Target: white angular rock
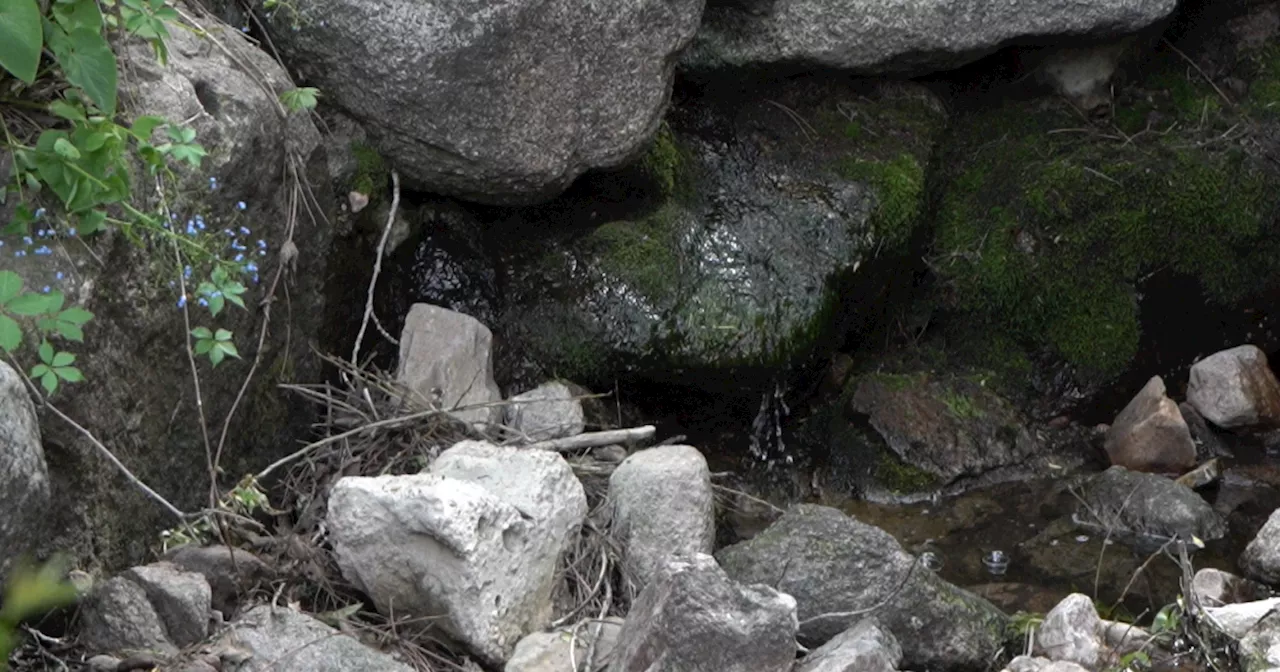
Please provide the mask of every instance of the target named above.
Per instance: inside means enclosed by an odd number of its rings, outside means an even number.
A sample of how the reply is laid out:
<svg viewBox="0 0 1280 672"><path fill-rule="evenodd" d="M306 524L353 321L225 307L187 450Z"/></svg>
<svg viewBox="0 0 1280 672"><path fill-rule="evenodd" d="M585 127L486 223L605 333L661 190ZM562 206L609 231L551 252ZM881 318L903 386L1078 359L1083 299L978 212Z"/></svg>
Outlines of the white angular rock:
<svg viewBox="0 0 1280 672"><path fill-rule="evenodd" d="M535 442L581 434L585 428L585 413L581 402L570 387L562 382L553 381L511 398L505 412L505 423L510 427L522 432Z"/></svg>
<svg viewBox="0 0 1280 672"><path fill-rule="evenodd" d="M473 317L428 304L418 303L411 307L401 332L397 380L408 388L420 403L431 403L447 409L495 403L502 399L493 375L492 332ZM465 422L492 423L501 419L501 409L496 405L455 411L454 415Z"/></svg>
<svg viewBox="0 0 1280 672"><path fill-rule="evenodd" d="M1276 509L1268 518L1266 522L1246 547L1239 559L1240 566L1246 575L1261 582L1273 585L1280 584L1280 509Z"/></svg>
<svg viewBox="0 0 1280 672"><path fill-rule="evenodd" d="M34 406L20 376L4 362L0 361L0 511L6 512L0 518L0 584L7 574L12 564L30 550L42 535L48 535L46 511L50 505L49 473L42 447L40 430Z"/></svg>
<svg viewBox="0 0 1280 672"><path fill-rule="evenodd" d="M1045 658L1022 655L1015 657L1001 672L1091 672L1085 668L1075 663L1064 661L1051 661Z"/></svg>
<svg viewBox="0 0 1280 672"><path fill-rule="evenodd" d="M1239 639L1249 632L1253 627L1273 610L1280 606L1280 598L1270 598L1263 600L1226 605L1219 607L1209 607L1204 609L1207 621L1217 629L1233 638Z"/></svg>
<svg viewBox="0 0 1280 672"><path fill-rule="evenodd" d="M1202 606L1209 607L1263 599L1269 595L1269 591L1263 584L1214 568L1204 568L1197 571L1192 580L1191 592Z"/></svg>
<svg viewBox="0 0 1280 672"><path fill-rule="evenodd" d="M1165 395L1165 384L1159 376L1154 376L1122 410L1106 433L1104 446L1112 464L1136 471L1153 472L1182 472L1195 466L1196 453L1194 441L1176 403Z"/></svg>
<svg viewBox="0 0 1280 672"><path fill-rule="evenodd" d="M613 529L624 550L624 568L637 589L642 589L672 557L712 552L715 534L714 505L709 468L703 455L692 446L670 445L638 451L627 458L612 472L609 483L609 496L614 506Z"/></svg>
<svg viewBox="0 0 1280 672"><path fill-rule="evenodd" d="M872 617L861 621L810 653L797 663L795 672L895 672L902 660L902 650L895 637Z"/></svg>
<svg viewBox="0 0 1280 672"><path fill-rule="evenodd" d="M1047 614L1040 628L1036 631L1034 653L1056 661L1073 662L1091 670L1097 666L1104 648L1102 624L1092 600L1086 595L1075 593L1065 598Z"/></svg>
<svg viewBox="0 0 1280 672"><path fill-rule="evenodd" d="M411 672L412 668L384 653L377 651L307 615L287 608L275 608L264 604L248 611L219 639L221 643L247 651L251 656L236 669L240 672L281 672L287 670L302 672Z"/></svg>
<svg viewBox="0 0 1280 672"><path fill-rule="evenodd" d="M1187 395L1188 400L1206 420L1220 427L1229 428L1256 426L1275 427L1280 421L1280 384L1270 369L1265 353L1254 345L1243 345L1210 355L1191 367Z"/></svg>
<svg viewBox="0 0 1280 672"><path fill-rule="evenodd" d="M476 442L464 442L440 455L430 473L403 476L349 477L337 481L330 496L328 523L338 563L344 575L373 599L380 611L425 616L447 616L442 625L482 659L500 666L523 636L548 626L551 618L551 593L558 559L586 512L586 496L567 463L558 454L498 447Z"/></svg>
<svg viewBox="0 0 1280 672"><path fill-rule="evenodd" d="M144 566L133 567L122 575L142 588L161 620L170 641L181 648L204 640L209 634L212 592L208 581L199 573L182 571L167 561Z"/></svg>
<svg viewBox="0 0 1280 672"><path fill-rule="evenodd" d="M608 672L790 672L794 663L797 620L795 599L764 585L745 586L731 580L709 555L701 555L676 560L663 567L636 599L620 633L616 655Z"/></svg>

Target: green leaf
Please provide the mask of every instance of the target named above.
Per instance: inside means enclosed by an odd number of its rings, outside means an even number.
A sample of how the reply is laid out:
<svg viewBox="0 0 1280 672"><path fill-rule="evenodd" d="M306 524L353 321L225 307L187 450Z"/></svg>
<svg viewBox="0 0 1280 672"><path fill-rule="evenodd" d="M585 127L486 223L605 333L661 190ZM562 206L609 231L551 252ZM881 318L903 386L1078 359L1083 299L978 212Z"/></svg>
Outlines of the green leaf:
<svg viewBox="0 0 1280 672"><path fill-rule="evenodd" d="M213 337L211 330L206 327L201 326L193 329L190 332L192 336L198 339L212 339Z"/></svg>
<svg viewBox="0 0 1280 672"><path fill-rule="evenodd" d="M58 386L58 378L52 371L48 371L40 377L42 385L48 394L51 395L55 393Z"/></svg>
<svg viewBox="0 0 1280 672"><path fill-rule="evenodd" d="M10 353L16 350L21 344L22 332L20 327L14 319L0 313L0 349Z"/></svg>
<svg viewBox="0 0 1280 672"><path fill-rule="evenodd" d="M197 355L203 355L209 352L213 347L215 341L204 339L206 340L199 340L196 344L193 352Z"/></svg>
<svg viewBox="0 0 1280 672"><path fill-rule="evenodd" d="M57 352L54 356L52 362L53 367L67 367L75 362L76 357L73 353L65 352Z"/></svg>
<svg viewBox="0 0 1280 672"><path fill-rule="evenodd" d="M0 271L0 305L4 305L21 291L23 284L22 278L16 273L12 271Z"/></svg>
<svg viewBox="0 0 1280 672"><path fill-rule="evenodd" d="M279 97L283 105L291 111L295 111L315 108L319 94L318 88L310 87L299 87L281 93Z"/></svg>
<svg viewBox="0 0 1280 672"><path fill-rule="evenodd" d="M51 364L54 358L54 349L51 343L46 340L41 343L39 347L38 352L41 361L47 364Z"/></svg>
<svg viewBox="0 0 1280 672"><path fill-rule="evenodd" d="M29 316L37 316L45 313L48 299L45 295L33 293L27 293L13 299L6 305L6 309L10 312L16 315Z"/></svg>
<svg viewBox="0 0 1280 672"><path fill-rule="evenodd" d="M239 358L239 354L235 344L228 341L217 342L215 349L221 350L227 355L234 357Z"/></svg>
<svg viewBox="0 0 1280 672"><path fill-rule="evenodd" d="M81 143L81 147L88 152L95 152L102 148L106 143L108 137L106 133L98 132L93 132L86 135Z"/></svg>
<svg viewBox="0 0 1280 672"><path fill-rule="evenodd" d="M229 341L232 337L232 332L226 329L220 328L215 332L214 338L218 341Z"/></svg>
<svg viewBox="0 0 1280 672"><path fill-rule="evenodd" d="M58 138L54 144L54 151L62 158L70 160L78 160L81 156L80 152L67 138Z"/></svg>
<svg viewBox="0 0 1280 672"><path fill-rule="evenodd" d="M139 117L135 120L131 130L139 138L145 141L149 142L155 128L165 124L166 122L163 118L151 115L145 115Z"/></svg>
<svg viewBox="0 0 1280 672"><path fill-rule="evenodd" d="M80 221L79 232L82 236L86 236L102 230L106 219L106 212L96 209L80 213Z"/></svg>
<svg viewBox="0 0 1280 672"><path fill-rule="evenodd" d="M115 114L118 77L116 58L109 45L100 32L84 28L66 32L65 39L51 40L51 45L68 81L83 90L98 107L109 116Z"/></svg>
<svg viewBox="0 0 1280 672"><path fill-rule="evenodd" d="M52 12L55 19L63 28L69 32L80 29L89 30L100 33L103 25L103 18L96 2L88 0L78 0L74 2L66 3L59 2L55 5Z"/></svg>
<svg viewBox="0 0 1280 672"><path fill-rule="evenodd" d="M220 364L225 358L225 352L220 348L215 347L209 350L208 356L211 362L214 367Z"/></svg>
<svg viewBox="0 0 1280 672"><path fill-rule="evenodd" d="M55 290L46 295L46 307L44 313L50 315L56 315L61 310L65 300L64 294L61 291Z"/></svg>
<svg viewBox="0 0 1280 672"><path fill-rule="evenodd" d="M73 306L61 312L58 316L58 320L80 326L84 325L94 317L90 311L78 306Z"/></svg>
<svg viewBox="0 0 1280 672"><path fill-rule="evenodd" d="M55 369L55 373L66 382L82 382L84 379L82 372L78 368L68 366Z"/></svg>
<svg viewBox="0 0 1280 672"><path fill-rule="evenodd" d="M210 311L213 316L217 316L222 311L225 306L225 297L219 293L209 297L208 302Z"/></svg>
<svg viewBox="0 0 1280 672"><path fill-rule="evenodd" d="M57 321L54 326L59 335L69 340L77 342L83 342L84 336L83 329L79 326L75 324L63 321Z"/></svg>
<svg viewBox="0 0 1280 672"><path fill-rule="evenodd" d="M40 59L42 46L42 26L40 10L36 0L4 0L0 5L0 66L21 80L29 84L34 81Z"/></svg>
<svg viewBox="0 0 1280 672"><path fill-rule="evenodd" d="M67 120L85 122L86 118L83 108L77 105L74 105L64 100L54 100L49 107L51 113Z"/></svg>
<svg viewBox="0 0 1280 672"><path fill-rule="evenodd" d="M31 369L30 376L38 378L43 376L47 373L51 371L50 367L45 364L38 364Z"/></svg>

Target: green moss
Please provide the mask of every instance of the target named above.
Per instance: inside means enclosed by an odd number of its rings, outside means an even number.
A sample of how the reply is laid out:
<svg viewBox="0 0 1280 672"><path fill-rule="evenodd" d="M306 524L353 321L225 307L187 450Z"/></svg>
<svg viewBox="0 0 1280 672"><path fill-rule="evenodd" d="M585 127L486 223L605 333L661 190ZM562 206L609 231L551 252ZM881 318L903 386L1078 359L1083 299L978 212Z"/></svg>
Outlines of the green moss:
<svg viewBox="0 0 1280 672"><path fill-rule="evenodd" d="M971 419L983 416L983 412L974 402L972 398L949 387L944 387L939 393L938 397L955 417L961 419Z"/></svg>
<svg viewBox="0 0 1280 672"><path fill-rule="evenodd" d="M888 248L898 248L906 244L920 218L924 197L925 171L919 160L913 154L903 153L891 160L880 162L851 158L842 161L841 174L848 179L865 181L876 187L876 204L871 221L873 234Z"/></svg>
<svg viewBox="0 0 1280 672"><path fill-rule="evenodd" d="M877 460L875 470L875 478L876 482L894 492L899 493L908 493L926 491L934 487L937 483L937 478L924 470L904 462L886 451Z"/></svg>
<svg viewBox="0 0 1280 672"><path fill-rule="evenodd" d="M1136 283L1146 274L1165 269L1197 278L1212 299L1222 302L1238 300L1280 269L1280 247L1270 225L1275 185L1240 148L1224 143L1197 147L1193 138L1174 134L1122 141L1100 134L1060 132L1079 125L1068 110L1055 103L1011 103L965 120L955 130L959 151L951 158L956 166L942 194L935 233L933 266L950 286L950 305L1022 343L1052 348L1084 373L1106 376L1118 373L1135 355L1140 335ZM1166 96L1183 112L1189 111L1192 97L1178 88Z"/></svg>
<svg viewBox="0 0 1280 672"><path fill-rule="evenodd" d="M643 220L609 222L592 231L587 245L599 256L602 269L638 291L655 304L664 305L674 300L679 286L681 268L678 244L678 227L679 207L673 203L667 203Z"/></svg>
<svg viewBox="0 0 1280 672"><path fill-rule="evenodd" d="M357 169L351 185L352 190L357 191L370 197L371 202L382 196L383 189L389 174L383 158L372 146L361 142L352 142L351 151L357 162Z"/></svg>
<svg viewBox="0 0 1280 672"><path fill-rule="evenodd" d="M865 375L864 377L878 382L893 391L903 391L919 387L926 381L926 374L920 373L905 374L881 372L873 372ZM856 381L851 379L846 388L851 389L856 388Z"/></svg>
<svg viewBox="0 0 1280 672"><path fill-rule="evenodd" d="M649 148L641 160L640 164L643 170L657 183L663 197L688 196L687 163L682 148L667 123L663 122Z"/></svg>

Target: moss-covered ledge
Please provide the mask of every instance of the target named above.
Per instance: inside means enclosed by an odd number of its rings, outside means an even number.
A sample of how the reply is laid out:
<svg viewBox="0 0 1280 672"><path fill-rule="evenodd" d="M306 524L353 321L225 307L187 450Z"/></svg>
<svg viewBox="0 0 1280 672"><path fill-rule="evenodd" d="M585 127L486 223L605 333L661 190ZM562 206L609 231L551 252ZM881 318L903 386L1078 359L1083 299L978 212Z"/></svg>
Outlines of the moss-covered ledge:
<svg viewBox="0 0 1280 672"><path fill-rule="evenodd" d="M1146 67L1147 77L1120 90L1112 124L1090 126L1064 102L1051 99L1000 102L958 119L949 134L938 193L931 264L944 286L943 304L970 323L1012 338L1033 349L1050 348L1083 374L1105 378L1123 371L1138 349L1141 280L1163 270L1196 278L1208 299L1230 305L1280 279L1280 243L1276 222L1280 178L1259 159L1259 148L1276 129L1274 97L1278 72L1270 49L1240 60L1253 78L1250 96L1239 105L1230 105L1175 53L1161 53Z"/></svg>

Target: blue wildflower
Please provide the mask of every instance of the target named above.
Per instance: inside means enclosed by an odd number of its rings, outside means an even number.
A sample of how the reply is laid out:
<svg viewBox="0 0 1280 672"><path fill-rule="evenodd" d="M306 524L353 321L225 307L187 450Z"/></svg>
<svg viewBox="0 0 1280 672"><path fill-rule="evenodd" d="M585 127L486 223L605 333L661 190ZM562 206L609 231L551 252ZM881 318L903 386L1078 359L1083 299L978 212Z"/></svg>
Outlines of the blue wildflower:
<svg viewBox="0 0 1280 672"><path fill-rule="evenodd" d="M251 261L244 266L245 270L249 272L256 272L258 269L257 263Z"/></svg>
<svg viewBox="0 0 1280 672"><path fill-rule="evenodd" d="M58 280L63 280L65 276L65 275L62 271L58 271L54 277Z"/></svg>
<svg viewBox="0 0 1280 672"><path fill-rule="evenodd" d="M247 228L243 226L242 225L239 229L239 230L242 235L248 235L251 231Z"/></svg>
<svg viewBox="0 0 1280 672"><path fill-rule="evenodd" d="M52 250L47 246L42 245L33 252L37 255L43 256L52 254Z"/></svg>
<svg viewBox="0 0 1280 672"><path fill-rule="evenodd" d="M184 267L183 274L184 278L189 279L192 275L192 266L188 265Z"/></svg>
<svg viewBox="0 0 1280 672"><path fill-rule="evenodd" d="M244 201L240 201L236 203L236 208L241 211L244 211L247 207L246 203Z"/></svg>
<svg viewBox="0 0 1280 672"><path fill-rule="evenodd" d="M34 217L38 219L43 217L46 212L45 208L41 207L35 211Z"/></svg>
<svg viewBox="0 0 1280 672"><path fill-rule="evenodd" d="M218 187L218 181L216 177L212 176L209 178L210 190L216 190Z"/></svg>
<svg viewBox="0 0 1280 672"><path fill-rule="evenodd" d="M42 293L50 293L51 289L51 287L47 285L42 288Z"/></svg>
<svg viewBox="0 0 1280 672"><path fill-rule="evenodd" d="M187 235L195 236L196 232L196 229L192 220L187 221L186 231Z"/></svg>
<svg viewBox="0 0 1280 672"><path fill-rule="evenodd" d="M77 229L75 228L70 228L68 231L67 235L71 237L75 237L77 234Z"/></svg>
<svg viewBox="0 0 1280 672"><path fill-rule="evenodd" d="M33 239L29 236L25 236L24 235L23 240L26 245L32 245L33 243Z"/></svg>
<svg viewBox="0 0 1280 672"><path fill-rule="evenodd" d="M208 302L205 298L202 297L198 299L198 304L203 307L207 307L209 305Z"/></svg>
<svg viewBox="0 0 1280 672"><path fill-rule="evenodd" d="M239 262L243 261L244 257L244 254L240 253L239 253L234 257L234 261L238 263Z"/></svg>
<svg viewBox="0 0 1280 672"><path fill-rule="evenodd" d="M265 240L260 239L257 241L257 245L259 249L264 249L264 251L267 247L267 244Z"/></svg>
<svg viewBox="0 0 1280 672"><path fill-rule="evenodd" d="M38 237L42 238L47 236L48 232L44 229L41 229L37 230L37 237Z"/></svg>
<svg viewBox="0 0 1280 672"><path fill-rule="evenodd" d="M16 250L14 256L17 257L22 257L26 256L26 251L22 250Z"/></svg>
<svg viewBox="0 0 1280 672"><path fill-rule="evenodd" d="M259 276L256 272L252 277L252 280L254 284L258 284L259 282Z"/></svg>
<svg viewBox="0 0 1280 672"><path fill-rule="evenodd" d="M266 251L264 250L260 250L258 253L260 257L265 257L266 255Z"/></svg>
<svg viewBox="0 0 1280 672"><path fill-rule="evenodd" d="M187 298L185 294L180 296L180 297L177 303L177 308L184 308L187 303Z"/></svg>

